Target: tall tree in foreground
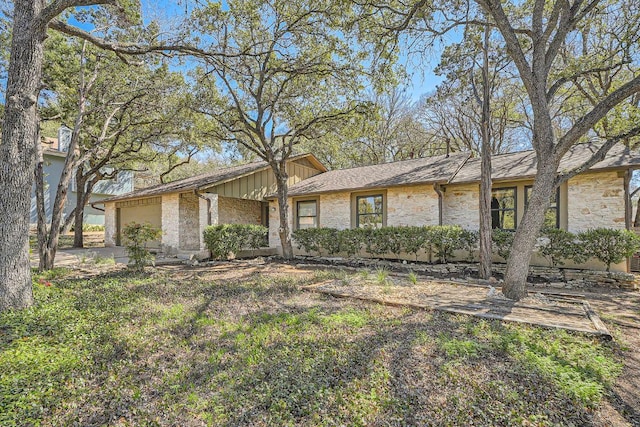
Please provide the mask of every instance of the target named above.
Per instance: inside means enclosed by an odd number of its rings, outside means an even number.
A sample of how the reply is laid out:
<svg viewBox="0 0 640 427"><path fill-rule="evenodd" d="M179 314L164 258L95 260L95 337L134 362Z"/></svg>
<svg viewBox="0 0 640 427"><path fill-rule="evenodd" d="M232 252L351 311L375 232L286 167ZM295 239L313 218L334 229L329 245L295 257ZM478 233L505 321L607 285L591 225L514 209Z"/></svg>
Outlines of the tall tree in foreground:
<svg viewBox="0 0 640 427"><path fill-rule="evenodd" d="M115 0L57 0L49 2L42 0L14 0L12 38L5 96L5 103L0 150L0 214L0 295L0 310L24 307L32 303L32 297L28 242L30 192L34 162L34 148L38 138L37 107L42 71L44 42L49 23L71 7L102 4L115 4Z"/></svg>
<svg viewBox="0 0 640 427"><path fill-rule="evenodd" d="M470 6L479 6L502 38L504 49L514 64L523 87L528 121L531 125L532 145L537 157L537 172L527 208L516 232L505 272L503 294L512 299L520 299L526 295L526 280L534 246L552 196L559 185L600 161L615 144L637 137L640 133L640 122L632 97L640 91L639 39L640 35L640 4L634 0L534 0L526 2L495 0L470 0L457 5L446 2L413 2L400 13L398 8L374 7L381 16L386 33L397 31L413 34L417 31L425 31L433 35L440 35L460 25L483 25L488 23L469 18ZM588 140L599 142L599 149L582 164L572 170L558 171L560 160L574 145ZM611 84L589 95L580 92L579 83L600 78L604 73L625 68L628 72L618 74ZM619 125L605 129L603 123L613 120Z"/></svg>
<svg viewBox="0 0 640 427"><path fill-rule="evenodd" d="M522 14L511 12L506 6L517 9L519 5L506 5L497 0L476 0L492 19L504 39L506 50L517 68L530 104L533 135L532 144L537 156L537 171L528 207L515 235L504 278L503 293L509 298L517 300L526 295L526 279L534 246L552 196L559 185L603 159L607 152L616 144L640 134L640 121L631 120L617 128L598 134L593 131L622 110L633 107L628 103L631 96L640 92L640 74L638 66L638 26L640 22L640 7L636 1L591 0L557 1L536 0L521 7ZM556 110L570 89L585 78L594 78L629 61L635 61L635 71L621 78L593 98L582 114L575 116L564 115L557 124L553 122ZM573 170L558 172L560 160L575 145L588 137L597 137L601 144L599 150L585 162ZM583 43L595 43L588 49L576 50ZM571 121L564 126L563 119ZM566 67L567 60L573 67Z"/></svg>
<svg viewBox="0 0 640 427"><path fill-rule="evenodd" d="M285 258L293 257L289 221L287 160L295 153L296 147L301 141L321 137L359 111L361 106L355 101L362 82L360 65L363 55L356 52L337 24L342 11L339 3L329 0L264 1L236 0L228 3L228 9L222 11L218 4L208 4L195 11L195 32L207 35L199 38L211 44L200 49L221 49L225 55L208 56L196 77L203 94L199 97L203 102L200 110L217 119L223 129L221 139L235 143L268 163L276 178L280 223L279 234ZM209 96L216 93L217 87L220 98Z"/></svg>

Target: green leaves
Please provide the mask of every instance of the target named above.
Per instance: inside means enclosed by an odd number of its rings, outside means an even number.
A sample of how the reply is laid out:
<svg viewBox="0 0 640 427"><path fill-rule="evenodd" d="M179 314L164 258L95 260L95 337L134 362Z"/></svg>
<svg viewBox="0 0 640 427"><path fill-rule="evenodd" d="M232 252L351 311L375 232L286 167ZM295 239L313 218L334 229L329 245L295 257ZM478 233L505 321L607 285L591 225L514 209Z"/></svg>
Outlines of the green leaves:
<svg viewBox="0 0 640 427"><path fill-rule="evenodd" d="M595 258L605 263L609 272L611 264L621 263L627 257L629 257L640 249L640 237L630 230L597 228L579 233L578 238L586 254L590 257Z"/></svg>
<svg viewBox="0 0 640 427"><path fill-rule="evenodd" d="M160 239L162 235L162 230L153 226L149 223L141 224L133 222L126 225L123 229L123 234L125 242L125 247L127 254L134 269L139 271L143 270L145 266L153 261L154 257L146 247L146 244L151 241Z"/></svg>
<svg viewBox="0 0 640 427"><path fill-rule="evenodd" d="M204 240L207 247L211 252L212 257L216 259L227 259L231 254L236 255L241 249L258 249L268 244L268 229L264 226L244 224L223 224L221 225L209 226L204 229Z"/></svg>

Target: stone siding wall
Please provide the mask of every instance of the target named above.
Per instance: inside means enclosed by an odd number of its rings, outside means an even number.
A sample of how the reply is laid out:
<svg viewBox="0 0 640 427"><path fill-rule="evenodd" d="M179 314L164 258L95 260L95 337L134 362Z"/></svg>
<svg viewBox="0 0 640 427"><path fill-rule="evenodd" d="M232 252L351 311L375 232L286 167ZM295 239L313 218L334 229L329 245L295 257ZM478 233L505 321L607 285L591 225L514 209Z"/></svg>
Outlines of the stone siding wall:
<svg viewBox="0 0 640 427"><path fill-rule="evenodd" d="M277 200L269 200L269 232L268 236L269 240L269 247L277 249L278 254L282 254L281 240L279 234L280 221L279 214L279 206ZM292 203L290 198L289 203L289 210L288 214L289 222L289 229L292 230Z"/></svg>
<svg viewBox="0 0 640 427"><path fill-rule="evenodd" d="M343 192L345 193L338 193L321 195L319 199L319 212L320 216L319 221L320 227L343 229L349 229L351 226L351 198L350 193Z"/></svg>
<svg viewBox="0 0 640 427"><path fill-rule="evenodd" d="M218 197L218 224L252 224L261 225L261 208L262 204L260 201L222 197Z"/></svg>
<svg viewBox="0 0 640 427"><path fill-rule="evenodd" d="M117 231L116 218L116 208L115 201L111 203L105 203L105 246L110 247L114 247L116 244L116 235Z"/></svg>
<svg viewBox="0 0 640 427"><path fill-rule="evenodd" d="M209 206L213 204L210 195L204 193L203 198L199 197L199 240L200 250L205 250L206 246L204 242L204 229L210 224L211 218L209 210Z"/></svg>
<svg viewBox="0 0 640 427"><path fill-rule="evenodd" d="M466 229L479 230L479 184L470 184L469 185L449 186L445 189L443 200L443 225L459 225Z"/></svg>
<svg viewBox="0 0 640 427"><path fill-rule="evenodd" d="M438 225L439 221L439 207L438 196L432 185L421 185L396 188L392 188L387 191L387 226L405 226Z"/></svg>
<svg viewBox="0 0 640 427"><path fill-rule="evenodd" d="M189 193L180 194L179 203L179 250L191 251L200 249L200 223L199 219L200 215L200 206L199 199L195 194Z"/></svg>
<svg viewBox="0 0 640 427"><path fill-rule="evenodd" d="M179 222L179 194L174 193L172 194L167 194L162 196L162 232L163 230L162 243L163 251L168 254L173 254L177 253L179 246L179 229L180 231Z"/></svg>
<svg viewBox="0 0 640 427"><path fill-rule="evenodd" d="M624 229L625 223L624 179L615 172L609 172L591 173L579 175L568 181L568 231L577 232L592 228L602 227Z"/></svg>

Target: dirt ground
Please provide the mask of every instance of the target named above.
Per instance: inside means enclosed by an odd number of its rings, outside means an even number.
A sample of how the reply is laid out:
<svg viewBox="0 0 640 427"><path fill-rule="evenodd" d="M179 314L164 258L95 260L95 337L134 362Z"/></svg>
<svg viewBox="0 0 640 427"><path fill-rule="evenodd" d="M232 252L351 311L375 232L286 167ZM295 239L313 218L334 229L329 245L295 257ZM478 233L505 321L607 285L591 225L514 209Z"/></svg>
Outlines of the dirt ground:
<svg viewBox="0 0 640 427"><path fill-rule="evenodd" d="M603 403L597 416L603 425L622 426L640 426L640 291L603 290L598 292L581 292L597 312L613 336L616 348L624 365L623 370L611 392L608 400ZM186 267L181 265L165 266L161 268L187 280L196 279L237 280L255 274L291 276L312 274L313 268L297 268L291 264L259 261L238 261L230 263L217 263L192 267ZM456 285L460 293L465 293L466 288ZM534 291L540 291L537 286Z"/></svg>
<svg viewBox="0 0 640 427"><path fill-rule="evenodd" d="M613 336L614 346L624 366L606 401L600 407L596 416L600 421L599 425L626 426L640 426L640 291L604 290L593 292L577 291L591 304ZM314 268L305 266L300 268L290 264L266 260L260 258L253 260L239 260L231 262L215 262L205 263L195 266L187 266L183 264L157 266L158 270L168 272L173 277L186 282L192 280L239 281L256 275L273 276L308 276L314 273ZM453 301L456 293L463 295L470 289L459 284L453 284L447 291L448 298ZM93 275L99 273L84 266L77 270L80 275ZM99 269L123 269L125 265L117 264ZM385 294L390 291L382 288L378 290ZM537 292L541 290L537 286L533 291ZM100 238L95 236L96 242Z"/></svg>

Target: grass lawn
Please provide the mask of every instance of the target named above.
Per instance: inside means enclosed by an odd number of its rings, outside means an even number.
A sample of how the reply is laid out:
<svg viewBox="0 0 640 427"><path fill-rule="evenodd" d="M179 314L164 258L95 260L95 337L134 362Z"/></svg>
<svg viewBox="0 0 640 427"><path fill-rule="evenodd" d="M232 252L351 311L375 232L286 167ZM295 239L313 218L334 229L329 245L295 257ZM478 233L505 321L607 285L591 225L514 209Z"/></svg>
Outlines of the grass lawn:
<svg viewBox="0 0 640 427"><path fill-rule="evenodd" d="M55 271L33 279L37 304L29 310L0 314L0 425L4 427L21 425L216 426L302 425L306 426L509 425L599 425L599 410L621 367L614 344L603 343L596 338L444 313L417 311L336 299L300 290L298 286L328 278L328 273L308 273L296 276L234 268L227 274L204 268L154 272L139 276L119 272L87 279L73 279L64 271Z"/></svg>

